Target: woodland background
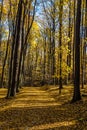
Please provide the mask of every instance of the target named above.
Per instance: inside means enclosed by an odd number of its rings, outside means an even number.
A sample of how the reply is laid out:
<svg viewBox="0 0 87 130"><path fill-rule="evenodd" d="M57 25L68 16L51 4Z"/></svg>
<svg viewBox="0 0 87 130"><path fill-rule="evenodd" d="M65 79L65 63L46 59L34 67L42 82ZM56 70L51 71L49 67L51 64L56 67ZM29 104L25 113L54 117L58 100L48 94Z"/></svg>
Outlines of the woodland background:
<svg viewBox="0 0 87 130"><path fill-rule="evenodd" d="M0 0L0 130L23 130L27 129L32 130L43 130L47 129L60 130L86 130L87 128L87 78L87 0Z"/></svg>

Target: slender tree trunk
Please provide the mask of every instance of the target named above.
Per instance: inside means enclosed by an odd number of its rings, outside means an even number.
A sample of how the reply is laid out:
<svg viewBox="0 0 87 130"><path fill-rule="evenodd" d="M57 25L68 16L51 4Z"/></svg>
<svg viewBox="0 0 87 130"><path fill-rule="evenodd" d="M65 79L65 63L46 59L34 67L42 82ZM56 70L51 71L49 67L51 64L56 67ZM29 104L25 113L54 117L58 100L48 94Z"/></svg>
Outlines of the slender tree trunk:
<svg viewBox="0 0 87 130"><path fill-rule="evenodd" d="M19 92L19 88L18 90L19 86L19 83L21 70L22 66L21 68L22 64L23 51L24 47L23 49L24 39L24 29L25 17L25 13L26 9L24 8L27 6L24 6L23 18L22 22L23 21L21 25L21 32L22 30L20 41L21 39L21 47L19 57L18 70L17 76L16 81L17 79L16 86L16 92Z"/></svg>
<svg viewBox="0 0 87 130"><path fill-rule="evenodd" d="M59 55L59 65L60 63L59 68L59 95L61 92L62 87L63 89L62 80L62 20L63 6L63 0L60 0L60 5L59 10L60 8L59 15L59 50L60 48L59 52L60 50Z"/></svg>
<svg viewBox="0 0 87 130"><path fill-rule="evenodd" d="M52 10L53 14L52 12L53 17L52 20L52 49L51 47L52 51L51 49L52 55L51 53L52 57L52 69L51 67L52 71L52 81L54 85L55 70L55 9L56 11L55 5L55 1L51 1L52 6Z"/></svg>
<svg viewBox="0 0 87 130"><path fill-rule="evenodd" d="M75 26L76 24L75 31L75 71L74 86L74 90L72 102L73 102L77 101L81 99L80 88L80 28L81 14L81 0L78 0L77 3L77 13L76 18L76 22Z"/></svg>
<svg viewBox="0 0 87 130"><path fill-rule="evenodd" d="M71 12L72 12L71 7L71 0L69 2L69 27L67 28L69 28L68 32L68 36L70 39L70 41L68 43L68 49L69 51L67 57L67 64L70 68L71 66L71 49L72 35L72 20L71 15L72 17ZM71 81L70 80L71 76L70 71L68 74L67 81ZM68 83L69 82L67 82L67 83Z"/></svg>
<svg viewBox="0 0 87 130"><path fill-rule="evenodd" d="M44 39L44 57L43 70L43 80L45 83L45 79L46 69L46 36Z"/></svg>
<svg viewBox="0 0 87 130"><path fill-rule="evenodd" d="M15 45L13 41L15 40L15 36L16 30L15 28L13 31L13 38L11 50L11 54L10 61L9 74L8 87L7 98L9 98L10 94L11 84L12 80L12 76L13 66L13 60L14 48ZM13 27L14 29L14 25L13 23Z"/></svg>
<svg viewBox="0 0 87 130"><path fill-rule="evenodd" d="M74 31L73 38L73 70L72 75L73 83L74 85L74 81L75 71L75 26L76 14L76 8L75 10L76 4L76 0L74 0L74 6L73 10L74 14L73 27L73 33Z"/></svg>
<svg viewBox="0 0 87 130"><path fill-rule="evenodd" d="M21 46L20 54L19 58L18 71L16 81L17 79L16 86L16 92L19 92L19 88L18 90L19 85L20 75L22 62L23 50L23 38L24 38L22 34L22 39L21 43L22 41Z"/></svg>

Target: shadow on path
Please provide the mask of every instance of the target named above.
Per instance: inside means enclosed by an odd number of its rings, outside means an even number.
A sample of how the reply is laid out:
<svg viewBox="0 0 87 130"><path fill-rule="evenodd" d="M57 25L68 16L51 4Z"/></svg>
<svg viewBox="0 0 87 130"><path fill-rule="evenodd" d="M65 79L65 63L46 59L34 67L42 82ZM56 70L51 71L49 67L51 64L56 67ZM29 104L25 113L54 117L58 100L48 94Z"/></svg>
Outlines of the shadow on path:
<svg viewBox="0 0 87 130"><path fill-rule="evenodd" d="M81 119L81 115L80 111L83 112L84 110L85 114L84 118L87 114L86 109L87 103L85 103L85 107L83 102L75 104L63 104L63 102L57 100L47 91L38 87L36 88L33 87L29 88L24 88L15 98L10 100L3 99L1 104L1 101L0 104L0 130L84 130L82 129L86 130L87 128L87 122L85 117L83 120L79 120ZM3 100L4 100L4 104L3 105Z"/></svg>

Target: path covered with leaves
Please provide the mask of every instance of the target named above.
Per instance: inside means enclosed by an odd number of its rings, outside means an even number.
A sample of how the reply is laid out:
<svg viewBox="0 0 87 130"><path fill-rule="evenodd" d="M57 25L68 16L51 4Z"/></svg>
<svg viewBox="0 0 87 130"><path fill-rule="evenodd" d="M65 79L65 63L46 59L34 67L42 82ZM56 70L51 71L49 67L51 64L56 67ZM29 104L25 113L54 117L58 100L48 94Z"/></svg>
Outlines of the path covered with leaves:
<svg viewBox="0 0 87 130"><path fill-rule="evenodd" d="M6 90L4 89L0 89L0 130L87 130L87 97L83 97L83 100L79 102L72 104L71 105L69 101L71 100L72 94L72 89L68 87L63 89L61 95L57 94L59 93L57 87L51 86L49 87L28 87L22 88L20 92L16 96L14 99L8 99L8 100L4 98L6 93Z"/></svg>

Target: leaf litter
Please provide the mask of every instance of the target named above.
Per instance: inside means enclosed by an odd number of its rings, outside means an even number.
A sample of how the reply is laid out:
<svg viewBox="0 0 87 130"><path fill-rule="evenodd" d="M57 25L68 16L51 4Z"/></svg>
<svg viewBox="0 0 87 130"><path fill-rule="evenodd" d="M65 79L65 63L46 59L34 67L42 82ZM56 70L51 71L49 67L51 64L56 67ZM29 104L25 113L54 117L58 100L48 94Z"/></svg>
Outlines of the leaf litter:
<svg viewBox="0 0 87 130"><path fill-rule="evenodd" d="M67 86L67 88L65 85L62 91L61 95L59 95L57 86L45 86L43 87L25 87L17 94L15 98L10 99L6 99L4 98L6 94L6 89L0 89L0 95L1 93L0 100L0 130L87 130L87 97L85 96L83 97L81 101L71 104L70 105L70 101L72 97L73 91L72 87ZM82 92L83 94L83 89Z"/></svg>

